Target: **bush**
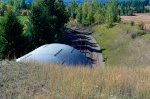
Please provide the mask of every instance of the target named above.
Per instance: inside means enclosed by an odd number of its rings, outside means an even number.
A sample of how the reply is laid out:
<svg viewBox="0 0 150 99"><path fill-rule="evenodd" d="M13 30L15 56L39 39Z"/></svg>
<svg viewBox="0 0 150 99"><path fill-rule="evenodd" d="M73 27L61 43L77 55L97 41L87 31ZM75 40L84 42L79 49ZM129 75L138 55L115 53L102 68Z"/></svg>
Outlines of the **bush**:
<svg viewBox="0 0 150 99"><path fill-rule="evenodd" d="M139 24L138 25L140 30L144 30L144 23L142 22Z"/></svg>
<svg viewBox="0 0 150 99"><path fill-rule="evenodd" d="M134 20L133 22L132 20L130 23L131 26L134 26L135 24Z"/></svg>

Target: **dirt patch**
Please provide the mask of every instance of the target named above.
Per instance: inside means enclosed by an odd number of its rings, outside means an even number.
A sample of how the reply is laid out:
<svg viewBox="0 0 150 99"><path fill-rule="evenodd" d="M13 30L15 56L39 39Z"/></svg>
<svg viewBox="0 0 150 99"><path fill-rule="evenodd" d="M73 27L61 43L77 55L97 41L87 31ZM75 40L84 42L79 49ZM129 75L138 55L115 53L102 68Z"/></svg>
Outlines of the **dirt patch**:
<svg viewBox="0 0 150 99"><path fill-rule="evenodd" d="M121 16L122 21L125 22L129 23L129 22L133 21L137 24L142 23L144 23L146 29L149 30L150 30L150 13L147 13L143 14L135 14L135 16Z"/></svg>

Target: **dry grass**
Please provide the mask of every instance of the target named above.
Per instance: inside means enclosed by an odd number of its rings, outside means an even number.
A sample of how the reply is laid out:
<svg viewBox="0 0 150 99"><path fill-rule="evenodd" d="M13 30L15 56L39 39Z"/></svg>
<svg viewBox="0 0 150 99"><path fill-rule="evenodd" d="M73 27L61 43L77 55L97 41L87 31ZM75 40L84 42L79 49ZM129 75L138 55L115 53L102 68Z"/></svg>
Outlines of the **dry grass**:
<svg viewBox="0 0 150 99"><path fill-rule="evenodd" d="M146 34L140 35L134 38L131 37L134 35L136 35L141 32L140 31L137 25L133 26L132 26L129 24L124 24L120 23L111 28L108 28L104 25L100 25L96 26L93 28L94 32L94 34L93 34L97 41L100 45L103 50L103 55L106 60L106 64L109 66L133 66L131 67L136 66L134 67L141 66L146 66L150 64L150 44L149 46L150 40L150 34L147 32Z"/></svg>
<svg viewBox="0 0 150 99"><path fill-rule="evenodd" d="M150 13L145 13L147 14L137 14L134 16L123 16L121 17L123 22L131 22L132 21L138 24L140 23L144 23L144 24L146 28L146 29L150 30Z"/></svg>
<svg viewBox="0 0 150 99"><path fill-rule="evenodd" d="M150 99L150 67L146 66L142 67L138 67L132 68L119 66L112 68L110 68L111 66L107 68L102 70L102 69L97 67L93 69L87 68L78 67L78 68L65 67L53 65L49 66L29 65L17 64L13 62L5 61L6 62L1 62L0 69L0 98L8 99L12 98L19 99L70 99Z"/></svg>
<svg viewBox="0 0 150 99"><path fill-rule="evenodd" d="M149 65L150 63L150 52L149 48L150 50L150 44L149 46L150 40L148 39L143 39L141 36L140 38L136 38L136 39L131 42L133 43L130 43L127 49L126 53L122 59L121 64L125 64L125 63L130 66L132 65L133 66L145 65Z"/></svg>

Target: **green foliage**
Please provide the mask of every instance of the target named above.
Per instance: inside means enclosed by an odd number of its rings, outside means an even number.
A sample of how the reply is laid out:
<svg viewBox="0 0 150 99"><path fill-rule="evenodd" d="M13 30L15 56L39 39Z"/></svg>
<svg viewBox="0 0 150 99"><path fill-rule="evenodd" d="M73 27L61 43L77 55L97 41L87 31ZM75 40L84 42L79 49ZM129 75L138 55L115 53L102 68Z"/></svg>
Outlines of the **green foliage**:
<svg viewBox="0 0 150 99"><path fill-rule="evenodd" d="M127 0L123 1L119 3L120 7L120 15L127 15L131 16L135 14L133 13L143 13L147 11L145 8L145 6L147 6L149 1L147 0Z"/></svg>
<svg viewBox="0 0 150 99"><path fill-rule="evenodd" d="M126 0L119 2L117 1L119 0L109 0L109 2L105 4L103 4L97 0L84 0L84 3L80 5L81 4L77 4L74 0L68 8L69 13L71 18L76 19L79 23L84 25L99 24L105 23L109 26L107 27L112 27L114 22L120 22L121 20L120 15L127 15L131 16L135 14L133 13L142 13L147 11L145 7L146 5L147 7L149 1L137 0Z"/></svg>
<svg viewBox="0 0 150 99"><path fill-rule="evenodd" d="M91 2L87 0L85 0L83 5L79 5L77 9L77 13L76 18L78 22L84 25L89 25L93 24L97 23L95 24L103 23L104 21L104 15L105 11L104 8L105 6L101 4L101 3L96 0L92 0L92 2Z"/></svg>
<svg viewBox="0 0 150 99"><path fill-rule="evenodd" d="M0 35L0 43L1 49L0 47L1 58L5 58L6 57L10 58L14 58L15 55L16 57L21 54L22 51L23 53L25 46L23 42L25 41L23 41L24 39L22 35L23 27L19 22L17 18L13 12L12 11L8 13L3 20L2 24L1 22L1 26L3 30L3 31Z"/></svg>
<svg viewBox="0 0 150 99"><path fill-rule="evenodd" d="M74 0L72 0L71 3L72 4L67 7L68 13L69 13L71 18L75 19L78 13L77 10L79 6L79 4Z"/></svg>
<svg viewBox="0 0 150 99"><path fill-rule="evenodd" d="M14 4L13 0L7 0L7 4L12 5Z"/></svg>
<svg viewBox="0 0 150 99"><path fill-rule="evenodd" d="M131 7L126 10L128 10L127 15L129 16L133 16L134 14L134 9L135 8Z"/></svg>
<svg viewBox="0 0 150 99"><path fill-rule="evenodd" d="M33 43L34 47L37 47L44 44L56 42L55 41L62 37L64 29L64 25L68 20L68 16L66 12L65 7L62 1L60 0L39 0L34 3L31 13L30 18L30 20L32 25L33 31Z"/></svg>
<svg viewBox="0 0 150 99"><path fill-rule="evenodd" d="M118 15L118 8L117 1L115 0L110 0L108 6L107 4L106 18L106 25L107 23L108 27L112 27L114 22L117 22L119 18Z"/></svg>
<svg viewBox="0 0 150 99"><path fill-rule="evenodd" d="M82 6L80 4L77 9L77 13L76 18L79 23L82 23Z"/></svg>
<svg viewBox="0 0 150 99"><path fill-rule="evenodd" d="M5 4L2 2L0 2L0 16L3 16L4 14L5 8Z"/></svg>
<svg viewBox="0 0 150 99"><path fill-rule="evenodd" d="M26 0L7 0L7 4L11 6L12 6L13 10L16 11L23 9L27 9L28 7L28 6L25 1Z"/></svg>
<svg viewBox="0 0 150 99"><path fill-rule="evenodd" d="M22 55L34 49L35 48L48 43L52 43L56 41L60 38L61 38L64 32L64 25L68 20L68 15L65 9L65 6L62 0L37 0L37 1L33 3L33 6L28 20L28 16L24 17L25 16L18 16L18 11L19 13L23 11L22 9L26 9L26 5L25 0L8 0L6 6L8 10L7 9L6 14L2 19L0 16L0 31L1 29L0 38L0 59L4 58L8 58L10 59L16 57L20 57L20 55ZM2 9L3 5L2 7L0 3L0 6ZM9 6L9 10L8 8ZM15 14L14 12L15 10Z"/></svg>
<svg viewBox="0 0 150 99"><path fill-rule="evenodd" d="M68 7L68 9L70 13L69 12L71 19L72 17L72 13L71 13L73 10L73 13L77 13L78 14L73 14L77 21L78 22L84 25L89 25L96 24L105 23L106 21L108 22L115 23L113 22L118 22L120 18L119 17L118 8L117 1L112 2L114 1L112 0L111 0L109 4L108 5L106 4L107 5L102 4L97 0L85 0L83 4L81 5L78 4L77 6L76 2L72 2L71 6ZM70 8L73 7L72 9ZM105 14L106 13L108 14Z"/></svg>
<svg viewBox="0 0 150 99"><path fill-rule="evenodd" d="M0 59L4 58L5 56L4 55L6 49L7 51L7 47L8 43L6 39L1 35L0 36Z"/></svg>

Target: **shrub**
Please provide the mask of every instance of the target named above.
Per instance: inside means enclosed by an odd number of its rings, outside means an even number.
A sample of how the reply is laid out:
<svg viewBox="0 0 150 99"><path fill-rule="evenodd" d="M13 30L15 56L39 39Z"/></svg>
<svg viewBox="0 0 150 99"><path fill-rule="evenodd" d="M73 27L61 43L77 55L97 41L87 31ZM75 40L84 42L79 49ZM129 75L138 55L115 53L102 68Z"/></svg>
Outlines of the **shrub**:
<svg viewBox="0 0 150 99"><path fill-rule="evenodd" d="M144 30L144 23L142 22L138 24L140 30Z"/></svg>
<svg viewBox="0 0 150 99"><path fill-rule="evenodd" d="M132 20L130 23L131 26L134 26L135 24L134 20L133 22Z"/></svg>

